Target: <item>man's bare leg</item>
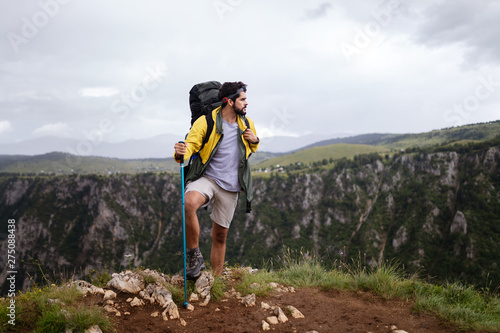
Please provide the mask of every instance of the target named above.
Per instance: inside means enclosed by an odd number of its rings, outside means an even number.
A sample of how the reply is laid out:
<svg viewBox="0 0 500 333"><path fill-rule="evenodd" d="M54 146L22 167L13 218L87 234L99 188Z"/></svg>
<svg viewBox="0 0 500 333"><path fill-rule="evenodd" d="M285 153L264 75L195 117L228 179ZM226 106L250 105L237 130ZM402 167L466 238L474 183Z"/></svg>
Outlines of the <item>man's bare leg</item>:
<svg viewBox="0 0 500 333"><path fill-rule="evenodd" d="M225 256L226 246L226 240L229 229L221 226L214 222L213 221L212 234L211 264L212 268L217 276L221 276L223 268Z"/></svg>
<svg viewBox="0 0 500 333"><path fill-rule="evenodd" d="M186 241L188 249L199 247L199 238L200 230L199 221L196 213L199 208L206 202L206 198L200 193L195 191L191 191L185 194L185 207L186 229Z"/></svg>

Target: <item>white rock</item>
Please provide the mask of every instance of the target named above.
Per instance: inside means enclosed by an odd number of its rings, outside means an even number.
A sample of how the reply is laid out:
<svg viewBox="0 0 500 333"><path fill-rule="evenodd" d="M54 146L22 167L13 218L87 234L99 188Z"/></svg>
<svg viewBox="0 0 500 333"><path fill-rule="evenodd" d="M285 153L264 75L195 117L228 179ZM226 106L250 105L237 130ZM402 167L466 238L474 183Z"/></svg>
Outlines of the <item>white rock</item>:
<svg viewBox="0 0 500 333"><path fill-rule="evenodd" d="M107 312L110 313L114 313L118 311L118 310L110 305L106 305L102 308Z"/></svg>
<svg viewBox="0 0 500 333"><path fill-rule="evenodd" d="M136 307L143 306L144 305L144 301L136 297L134 297L134 298L130 303L130 304L132 307Z"/></svg>
<svg viewBox="0 0 500 333"><path fill-rule="evenodd" d="M269 324L266 321L262 320L262 330L267 331L271 329Z"/></svg>
<svg viewBox="0 0 500 333"><path fill-rule="evenodd" d="M194 306L190 304L189 303L186 307L187 310L190 311L194 311Z"/></svg>
<svg viewBox="0 0 500 333"><path fill-rule="evenodd" d="M171 303L170 303L162 314L163 320L167 321L169 319L178 319L180 318L179 311L176 304L173 302Z"/></svg>
<svg viewBox="0 0 500 333"><path fill-rule="evenodd" d="M457 211L450 227L450 232L453 233L457 232L462 234L465 235L467 234L467 222L465 216L461 211Z"/></svg>
<svg viewBox="0 0 500 333"><path fill-rule="evenodd" d="M195 285L197 293L199 294L201 298L206 298L207 295L209 295L214 282L214 278L211 273L207 271L203 271L198 279L196 280Z"/></svg>
<svg viewBox="0 0 500 333"><path fill-rule="evenodd" d="M279 287L279 285L277 283L273 282L269 282L268 284L271 288L275 289Z"/></svg>
<svg viewBox="0 0 500 333"><path fill-rule="evenodd" d="M180 324L185 327L187 325L186 321L182 318L180 318Z"/></svg>
<svg viewBox="0 0 500 333"><path fill-rule="evenodd" d="M157 311L156 311L152 313L151 316L152 317L158 317L159 316L159 312Z"/></svg>
<svg viewBox="0 0 500 333"><path fill-rule="evenodd" d="M269 316L271 317L267 317L266 319L269 324L275 325L279 323L278 318L279 317L273 316Z"/></svg>
<svg viewBox="0 0 500 333"><path fill-rule="evenodd" d="M136 273L132 272L128 270L124 273L116 274L111 275L114 277L107 283L107 287L113 287L123 292L131 293L136 294L144 288L144 282L143 277Z"/></svg>
<svg viewBox="0 0 500 333"><path fill-rule="evenodd" d="M146 300L153 304L155 303L160 305L161 307L165 308L173 301L171 292L163 286L154 284L149 284L145 289L139 292L139 295Z"/></svg>
<svg viewBox="0 0 500 333"><path fill-rule="evenodd" d="M254 269L251 267L243 267L241 268L245 270L250 274L254 274L258 272L258 269Z"/></svg>
<svg viewBox="0 0 500 333"><path fill-rule="evenodd" d="M191 293L190 297L189 295L189 302L191 302L198 301L199 299L198 294L194 293Z"/></svg>
<svg viewBox="0 0 500 333"><path fill-rule="evenodd" d="M104 294L104 295L103 299L106 300L110 300L116 298L117 295L114 291L110 290L106 290Z"/></svg>
<svg viewBox="0 0 500 333"><path fill-rule="evenodd" d="M262 302L261 303L261 308L264 309L270 309L271 307L268 303Z"/></svg>
<svg viewBox="0 0 500 333"><path fill-rule="evenodd" d="M89 294L94 295L99 293L100 294L104 294L104 290L101 288L95 286L86 281L80 280L75 280L77 281L72 281L67 284L66 285L66 286L72 288L70 287L75 286L78 291L85 295Z"/></svg>
<svg viewBox="0 0 500 333"><path fill-rule="evenodd" d="M241 303L242 303L247 307L255 306L256 298L255 294L252 293L252 294L246 296L242 298Z"/></svg>
<svg viewBox="0 0 500 333"><path fill-rule="evenodd" d="M171 284L176 285L183 285L184 283L184 278L180 275L177 274L177 275L172 276L171 280Z"/></svg>
<svg viewBox="0 0 500 333"><path fill-rule="evenodd" d="M167 307L165 311L167 311L169 316L169 319L176 319L180 318L180 317L177 305L173 302L171 302Z"/></svg>
<svg viewBox="0 0 500 333"><path fill-rule="evenodd" d="M225 297L228 298L235 297L233 298L241 299L241 293L236 291L233 286L229 291L224 293Z"/></svg>
<svg viewBox="0 0 500 333"><path fill-rule="evenodd" d="M287 309L290 313L292 317L297 319L300 318L305 318L305 316L298 310L294 307L290 305L286 307Z"/></svg>
<svg viewBox="0 0 500 333"><path fill-rule="evenodd" d="M85 333L102 333L102 331L98 325L95 325L93 326L88 329L83 332Z"/></svg>
<svg viewBox="0 0 500 333"><path fill-rule="evenodd" d="M201 303L198 305L203 306L209 305L208 304L211 298L211 296L209 293L205 298L205 300Z"/></svg>
<svg viewBox="0 0 500 333"><path fill-rule="evenodd" d="M156 272L156 271L148 269L145 269L142 273L143 277L153 277L157 283L161 283L160 284L164 283L168 283L168 276L164 275L166 274Z"/></svg>
<svg viewBox="0 0 500 333"><path fill-rule="evenodd" d="M392 333L409 333L403 330L395 329L397 330L393 330Z"/></svg>
<svg viewBox="0 0 500 333"><path fill-rule="evenodd" d="M288 319L281 308L280 307L276 307L274 311L274 314L278 316L278 318L279 322L283 323L287 321L288 321Z"/></svg>

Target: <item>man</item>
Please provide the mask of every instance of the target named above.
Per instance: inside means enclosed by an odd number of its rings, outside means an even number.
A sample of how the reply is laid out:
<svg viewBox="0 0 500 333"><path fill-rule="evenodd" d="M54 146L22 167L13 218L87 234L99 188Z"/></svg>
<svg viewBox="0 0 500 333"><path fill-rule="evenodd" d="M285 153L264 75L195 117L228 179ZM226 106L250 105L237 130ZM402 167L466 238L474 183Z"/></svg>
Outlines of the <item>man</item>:
<svg viewBox="0 0 500 333"><path fill-rule="evenodd" d="M196 213L199 208L207 205L213 199L213 210L210 216L212 221L212 232L211 265L217 276L221 275L225 257L227 232L233 217L240 190L245 193L248 206L252 199L252 178L248 160L251 154L257 151L259 144L253 121L245 117L247 104L246 85L242 82L226 82L220 87L218 99L222 101L221 107L215 109L208 117L212 117L214 126L207 141L203 146L203 140L207 130L207 121L204 115L195 121L184 143L176 143L174 147L176 161L182 154L186 162L193 156L185 180L187 184L185 193L186 241L188 249L188 266L186 273L188 279L197 279L205 267L203 257L199 249L199 238L200 230L199 221Z"/></svg>

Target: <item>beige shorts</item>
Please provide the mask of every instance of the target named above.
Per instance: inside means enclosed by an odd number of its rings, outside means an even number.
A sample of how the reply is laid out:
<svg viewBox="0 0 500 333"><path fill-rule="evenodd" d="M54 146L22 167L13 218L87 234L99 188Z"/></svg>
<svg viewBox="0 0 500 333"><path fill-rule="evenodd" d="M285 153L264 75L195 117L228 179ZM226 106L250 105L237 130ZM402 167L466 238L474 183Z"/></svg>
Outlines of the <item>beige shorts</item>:
<svg viewBox="0 0 500 333"><path fill-rule="evenodd" d="M201 207L206 207L213 198L213 210L210 216L213 222L214 222L225 228L229 228L230 225L233 218L238 199L238 192L230 192L223 189L211 179L205 176L204 176L192 182L189 182L186 186L185 193L192 191L200 192L208 201Z"/></svg>

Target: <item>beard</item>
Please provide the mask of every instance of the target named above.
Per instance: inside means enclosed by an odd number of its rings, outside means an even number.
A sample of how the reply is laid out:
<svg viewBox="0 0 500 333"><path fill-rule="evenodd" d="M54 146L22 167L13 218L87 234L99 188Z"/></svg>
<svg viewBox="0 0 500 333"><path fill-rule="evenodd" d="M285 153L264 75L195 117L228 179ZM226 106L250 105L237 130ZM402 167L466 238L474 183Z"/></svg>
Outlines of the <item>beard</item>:
<svg viewBox="0 0 500 333"><path fill-rule="evenodd" d="M235 113L239 115L244 116L246 115L246 107L241 109L240 109L235 106L234 105L233 109Z"/></svg>

